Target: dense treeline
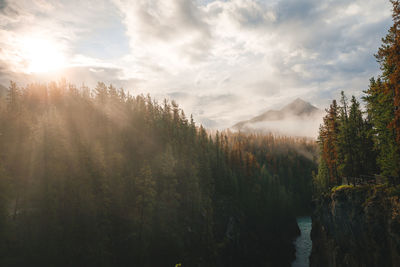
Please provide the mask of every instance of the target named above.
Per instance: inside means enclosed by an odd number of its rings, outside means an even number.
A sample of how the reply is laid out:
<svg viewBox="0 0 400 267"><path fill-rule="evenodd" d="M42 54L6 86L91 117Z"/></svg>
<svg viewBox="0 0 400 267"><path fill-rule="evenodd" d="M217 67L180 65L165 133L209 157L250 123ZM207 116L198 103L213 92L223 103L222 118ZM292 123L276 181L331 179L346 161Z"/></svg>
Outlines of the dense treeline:
<svg viewBox="0 0 400 267"><path fill-rule="evenodd" d="M62 81L48 84L31 84L22 89L12 82L5 97L0 100L0 266L174 266L177 262L187 266L259 266L263 264L278 266L289 264L291 258L292 238L296 235L294 217L296 211L305 209L311 196L309 188L311 170L315 169L313 158L315 147L312 141L279 137L220 133L212 136L186 116L176 103L165 101L160 105L148 96L133 96L100 82L93 91L84 86L80 88Z"/></svg>
<svg viewBox="0 0 400 267"><path fill-rule="evenodd" d="M386 178L389 183L400 184L400 1L391 1L393 5L393 18L394 24L390 29L387 35L382 41L383 43L376 56L383 73L376 79L372 78L363 98L367 110L362 111L359 103L353 95L350 106L346 97L343 92L339 106L334 99L320 128L319 141L321 154L318 174L315 178L315 184L317 192L322 192L333 186L342 184L342 178L346 177L354 183L356 177L379 174Z"/></svg>
<svg viewBox="0 0 400 267"><path fill-rule="evenodd" d="M249 154L252 159L259 167L261 173L271 177L279 182L283 187L289 199L290 208L296 211L295 215L303 215L310 212L310 206L312 195L312 173L317 170L317 144L313 139L282 136L275 136L272 134L232 134L228 133L228 143L234 144L232 151L234 153L239 149Z"/></svg>
<svg viewBox="0 0 400 267"><path fill-rule="evenodd" d="M342 95L339 106L335 99L327 110L327 115L323 118L323 123L320 128L319 136L320 152L320 159L318 173L314 180L316 192L322 192L334 186L343 184L343 177L347 183L355 183L355 179L360 177L371 176L377 173L376 156L373 139L373 129L369 117L364 118L359 103L353 95L349 106L347 98L342 91Z"/></svg>

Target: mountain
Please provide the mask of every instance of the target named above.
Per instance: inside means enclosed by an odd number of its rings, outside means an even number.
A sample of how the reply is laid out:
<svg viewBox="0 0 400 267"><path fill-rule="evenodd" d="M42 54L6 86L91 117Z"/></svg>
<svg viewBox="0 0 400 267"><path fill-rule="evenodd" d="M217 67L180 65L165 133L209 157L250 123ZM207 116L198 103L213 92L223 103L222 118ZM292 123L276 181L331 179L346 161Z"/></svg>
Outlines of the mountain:
<svg viewBox="0 0 400 267"><path fill-rule="evenodd" d="M311 104L299 98L297 98L292 102L279 110L269 110L259 115L248 120L242 121L237 123L231 127L233 130L248 131L254 130L259 131L279 132L290 135L315 136L316 135L320 120L322 117L322 111Z"/></svg>
<svg viewBox="0 0 400 267"><path fill-rule="evenodd" d="M320 111L319 109L307 102L299 98L295 100L281 109L281 110L284 114L288 114L301 117L308 116L312 115Z"/></svg>

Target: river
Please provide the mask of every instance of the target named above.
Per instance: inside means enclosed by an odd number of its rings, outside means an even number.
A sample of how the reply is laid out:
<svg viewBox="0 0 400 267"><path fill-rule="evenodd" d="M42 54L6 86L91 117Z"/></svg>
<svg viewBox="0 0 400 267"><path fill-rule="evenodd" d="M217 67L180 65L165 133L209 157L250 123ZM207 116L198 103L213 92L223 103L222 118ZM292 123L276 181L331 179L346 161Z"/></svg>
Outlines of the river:
<svg viewBox="0 0 400 267"><path fill-rule="evenodd" d="M296 252L296 257L295 261L292 262L292 267L308 267L309 265L309 258L311 251L312 247L312 243L310 235L311 231L312 225L311 217L298 217L297 222L301 232L301 235L297 238L295 242Z"/></svg>

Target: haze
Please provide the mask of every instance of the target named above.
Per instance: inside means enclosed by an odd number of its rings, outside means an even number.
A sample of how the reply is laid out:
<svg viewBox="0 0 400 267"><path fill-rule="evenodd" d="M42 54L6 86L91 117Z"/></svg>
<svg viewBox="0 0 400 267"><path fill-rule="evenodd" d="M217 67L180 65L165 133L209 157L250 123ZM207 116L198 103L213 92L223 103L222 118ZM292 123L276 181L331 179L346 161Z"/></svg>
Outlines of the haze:
<svg viewBox="0 0 400 267"><path fill-rule="evenodd" d="M157 99L168 98L176 100L188 115L192 113L196 121L209 128L224 129L239 121L255 116L268 109L279 108L299 97L322 109L343 90L358 97L368 84L368 79L378 73L378 67L373 56L391 23L390 2L385 0L349 1L291 0L258 1L254 0L212 1L205 0L191 1L182 0L144 1L107 0L91 1L61 1L29 0L7 1L1 0L0 5L0 84L7 86L11 78L21 85L35 81L46 81L64 77L75 85L85 83L92 87L99 81L121 86L135 94L148 92Z"/></svg>

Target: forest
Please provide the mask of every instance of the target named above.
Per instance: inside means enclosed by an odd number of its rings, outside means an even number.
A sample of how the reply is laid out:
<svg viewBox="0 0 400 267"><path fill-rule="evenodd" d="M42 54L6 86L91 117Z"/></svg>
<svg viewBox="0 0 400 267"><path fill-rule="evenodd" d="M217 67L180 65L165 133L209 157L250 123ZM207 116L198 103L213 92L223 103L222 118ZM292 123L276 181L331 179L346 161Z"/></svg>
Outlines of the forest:
<svg viewBox="0 0 400 267"><path fill-rule="evenodd" d="M0 71L0 266L73 266L202 267L289 266L303 263L312 266L400 266L400 0L362 1L243 1L101 1L95 5L90 1L0 1L1 26ZM284 127L301 128L318 133L305 123L314 109L322 121L317 138L286 136L267 132L266 125L278 123L285 119ZM321 104L328 97L332 99L323 118L318 109L307 103L306 112L274 107L295 97L303 97ZM241 128L222 130L206 129L197 119L217 128L267 107L267 111L243 123L253 122L264 129L241 132ZM187 114L176 101L193 110L194 116ZM376 37L385 36L384 27L390 28L379 47ZM390 25L389 5L392 9L393 25ZM370 58L377 48L376 63ZM138 94L148 87L151 94ZM300 127L293 121L300 119Z"/></svg>
<svg viewBox="0 0 400 267"><path fill-rule="evenodd" d="M375 184L379 177L380 183L385 183L391 186L400 184L400 50L400 1L391 1L393 5L393 23L386 37L382 39L382 44L375 56L380 66L381 74L370 79L369 87L365 90L362 98L365 108L362 109L358 100L352 95L350 104L343 91L339 104L333 99L321 126L318 139L320 155L318 173L314 178L314 186L317 193L325 192L335 186L340 186L345 182L355 185L358 179L363 183L372 178Z"/></svg>
<svg viewBox="0 0 400 267"><path fill-rule="evenodd" d="M133 95L127 91L99 82L93 90L85 86L79 87L62 80L45 84L31 84L21 87L12 82L0 101L0 266L174 266L179 263L183 266L288 266L294 256L293 239L299 234L294 216L310 212L312 172L317 170L317 145L314 140L281 136L222 132L212 133L195 123L192 117L188 118L175 102L166 100L160 104L149 96Z"/></svg>

